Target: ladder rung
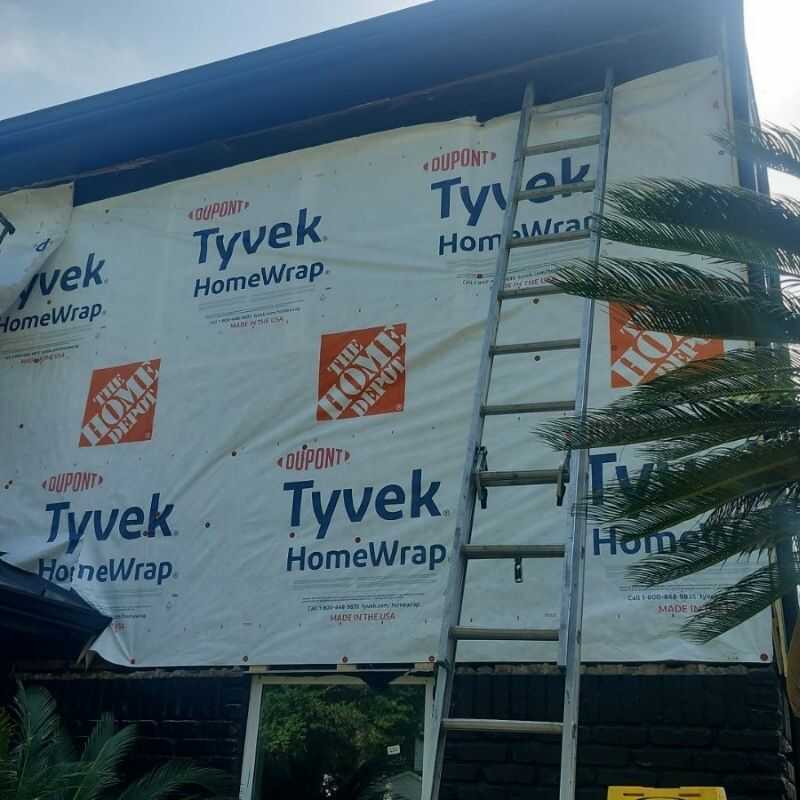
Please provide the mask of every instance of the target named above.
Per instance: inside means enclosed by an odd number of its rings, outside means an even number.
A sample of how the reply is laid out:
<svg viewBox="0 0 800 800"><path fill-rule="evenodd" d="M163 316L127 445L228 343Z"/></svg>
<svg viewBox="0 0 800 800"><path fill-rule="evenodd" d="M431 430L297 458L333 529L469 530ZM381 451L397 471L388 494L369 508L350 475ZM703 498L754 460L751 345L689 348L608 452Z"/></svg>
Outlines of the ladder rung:
<svg viewBox="0 0 800 800"><path fill-rule="evenodd" d="M466 732L538 734L561 735L564 724L558 722L545 722L518 720L464 719L453 718L442 720L443 728L449 732L461 731Z"/></svg>
<svg viewBox="0 0 800 800"><path fill-rule="evenodd" d="M498 293L498 297L501 301L506 300L533 298L552 295L563 294L563 290L558 287L550 285L541 285L539 286L533 286L514 289L508 289L502 290Z"/></svg>
<svg viewBox="0 0 800 800"><path fill-rule="evenodd" d="M566 109L579 108L595 105L602 103L604 95L604 91L598 91L557 101L547 105L547 111L558 111Z"/></svg>
<svg viewBox="0 0 800 800"><path fill-rule="evenodd" d="M547 187L543 187L522 191L515 196L518 201L527 200L558 195L564 195L572 193L580 193L592 191L595 187L595 180L576 182L568 184L561 184Z"/></svg>
<svg viewBox="0 0 800 800"><path fill-rule="evenodd" d="M462 547L463 555L468 559L504 559L527 558L563 558L565 554L565 546L556 544L546 545L485 545L467 544Z"/></svg>
<svg viewBox="0 0 800 800"><path fill-rule="evenodd" d="M575 241L588 238L592 235L588 229L576 231L571 231L563 233L533 236L513 238L509 241L508 246L514 248L550 244L555 244L563 242Z"/></svg>
<svg viewBox="0 0 800 800"><path fill-rule="evenodd" d="M562 339L558 340L548 340L537 342L521 343L517 343L505 345L496 345L490 348L490 353L492 356L516 354L531 353L570 349L578 349L581 345L581 339Z"/></svg>
<svg viewBox="0 0 800 800"><path fill-rule="evenodd" d="M553 642L558 641L559 633L558 629L521 629L485 628L462 626L457 626L451 629L451 636L457 640L498 641L522 641Z"/></svg>
<svg viewBox="0 0 800 800"><path fill-rule="evenodd" d="M506 404L492 404L482 406L481 413L485 416L551 412L558 411L575 411L575 400L569 400L567 401L554 401L530 403Z"/></svg>
<svg viewBox="0 0 800 800"><path fill-rule="evenodd" d="M594 135L577 138L547 143L539 145L530 146L525 149L525 157L558 152L563 150L598 145L600 141L600 135Z"/></svg>
<svg viewBox="0 0 800 800"><path fill-rule="evenodd" d="M485 486L547 485L558 483L562 471L557 469L549 470L527 470L505 471L479 471L474 474L479 477L480 485Z"/></svg>

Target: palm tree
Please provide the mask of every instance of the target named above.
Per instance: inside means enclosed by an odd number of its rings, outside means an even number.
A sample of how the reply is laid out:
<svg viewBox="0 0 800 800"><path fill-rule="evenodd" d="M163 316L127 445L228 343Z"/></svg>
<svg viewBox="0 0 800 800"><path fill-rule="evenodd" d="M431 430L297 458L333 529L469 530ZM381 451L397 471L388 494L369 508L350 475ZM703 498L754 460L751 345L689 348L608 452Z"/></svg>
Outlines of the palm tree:
<svg viewBox="0 0 800 800"><path fill-rule="evenodd" d="M185 800L219 795L228 787L229 777L221 771L178 761L169 762L126 786L121 785L120 766L135 744L135 725L116 730L111 716L103 716L93 730L79 755L65 732L51 695L43 688L27 689L20 684L10 712L0 712L0 799L5 800L163 800L179 797Z"/></svg>
<svg viewBox="0 0 800 800"><path fill-rule="evenodd" d="M765 609L800 582L800 360L790 347L800 342L800 298L792 290L800 281L800 202L784 197L772 198L743 188L720 186L692 180L650 179L627 184L609 191L611 213L599 221L604 238L641 247L703 257L703 269L688 264L683 256L602 257L597 266L587 261L571 262L551 279L567 293L611 302L626 312L638 329L682 335L757 343L680 367L638 387L605 409L591 410L585 420L561 419L543 426L542 437L557 449L638 445L663 468L650 471L648 478L605 493L602 506L590 506L588 512L605 524L612 523L622 540L636 540L669 527L701 518L694 537L675 551L651 555L630 569L638 584L650 587L692 574L735 557L747 558L769 553L745 578L717 593L682 627L686 638L705 643ZM715 139L741 158L800 177L800 130L748 127ZM770 555L782 547L780 563ZM744 275L744 264L750 265L750 281Z"/></svg>

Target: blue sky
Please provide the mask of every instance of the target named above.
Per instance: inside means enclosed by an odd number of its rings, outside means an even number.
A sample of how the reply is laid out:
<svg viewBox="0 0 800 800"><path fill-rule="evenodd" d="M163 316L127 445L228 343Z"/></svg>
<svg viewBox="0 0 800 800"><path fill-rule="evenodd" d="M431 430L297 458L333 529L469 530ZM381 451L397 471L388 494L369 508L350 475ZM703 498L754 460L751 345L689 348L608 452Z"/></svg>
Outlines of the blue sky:
<svg viewBox="0 0 800 800"><path fill-rule="evenodd" d="M0 119L275 44L416 4L417 0L225 0L17 0L0 0ZM800 2L796 0L745 0L748 41L761 118L784 125L800 125L800 60L797 54L797 34L800 29ZM800 195L796 182L779 176L773 180L774 189ZM641 2L664 2L660 0L637 0Z"/></svg>

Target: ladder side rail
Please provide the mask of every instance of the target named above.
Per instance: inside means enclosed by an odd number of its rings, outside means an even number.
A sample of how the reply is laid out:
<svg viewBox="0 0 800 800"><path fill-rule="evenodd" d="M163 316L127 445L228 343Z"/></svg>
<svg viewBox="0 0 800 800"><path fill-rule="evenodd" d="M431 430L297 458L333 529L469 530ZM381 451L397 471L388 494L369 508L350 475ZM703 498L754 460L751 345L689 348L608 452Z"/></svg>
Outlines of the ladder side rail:
<svg viewBox="0 0 800 800"><path fill-rule="evenodd" d="M484 419L481 410L488 398L492 364L491 348L495 343L500 320L501 301L500 294L505 285L518 202L517 197L521 187L531 120L534 95L533 84L528 82L524 92L507 198L507 203L490 296L488 313L481 350L481 357L460 492L453 545L445 594L442 628L437 650L437 672L432 714L432 729L436 735L435 756L431 779L423 783L422 800L437 800L442 776L446 733L442 723L449 711L455 674L455 660L456 642L450 635L450 629L458 624L462 606L467 563L461 547L469 543L476 502L474 479L476 453L482 438Z"/></svg>
<svg viewBox="0 0 800 800"><path fill-rule="evenodd" d="M562 627L567 626L559 647L559 664L565 667L564 709L559 800L574 800L575 795L582 631L584 596L586 532L587 526L585 500L588 496L588 451L584 449L577 452L574 477L569 486L572 521L564 566L564 586L562 594ZM600 221L604 206L611 127L614 80L612 68L607 68L603 93L601 132L593 210L592 234L590 257L596 265L600 255L601 241ZM576 416L583 419L587 409L595 303L591 298L585 304L581 336L583 344L578 373L578 390L576 394Z"/></svg>

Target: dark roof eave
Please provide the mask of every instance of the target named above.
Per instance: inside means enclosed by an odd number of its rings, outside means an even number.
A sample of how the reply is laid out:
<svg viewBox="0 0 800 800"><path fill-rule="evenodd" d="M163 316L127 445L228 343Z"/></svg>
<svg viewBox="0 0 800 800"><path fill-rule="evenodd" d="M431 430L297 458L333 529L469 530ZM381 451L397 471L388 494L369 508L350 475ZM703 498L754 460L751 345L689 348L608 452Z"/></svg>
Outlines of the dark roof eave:
<svg viewBox="0 0 800 800"><path fill-rule="evenodd" d="M438 118L509 112L519 103L519 88L510 80L499 93L488 90L489 83L469 80L536 60L546 63L562 56L562 63L539 76L540 100L602 81L602 65L591 53L619 62L620 78L672 65L717 49L721 17L730 14L741 16L740 0L674 0L669 4L630 4L629 0L539 0L538 4L525 0L441 0L421 6L6 121L0 123L0 191L41 182L55 182L93 171L117 170L122 182L112 187L102 175L78 182L77 202L83 202L297 148L297 141L281 135L292 128L315 129L315 120L346 117L326 135L341 138ZM300 147L332 140L319 131L301 138ZM471 87L468 91L436 93L436 88L449 85ZM407 100L427 91L436 95L420 105ZM628 39L626 46L596 46ZM386 112L394 99L397 113Z"/></svg>

